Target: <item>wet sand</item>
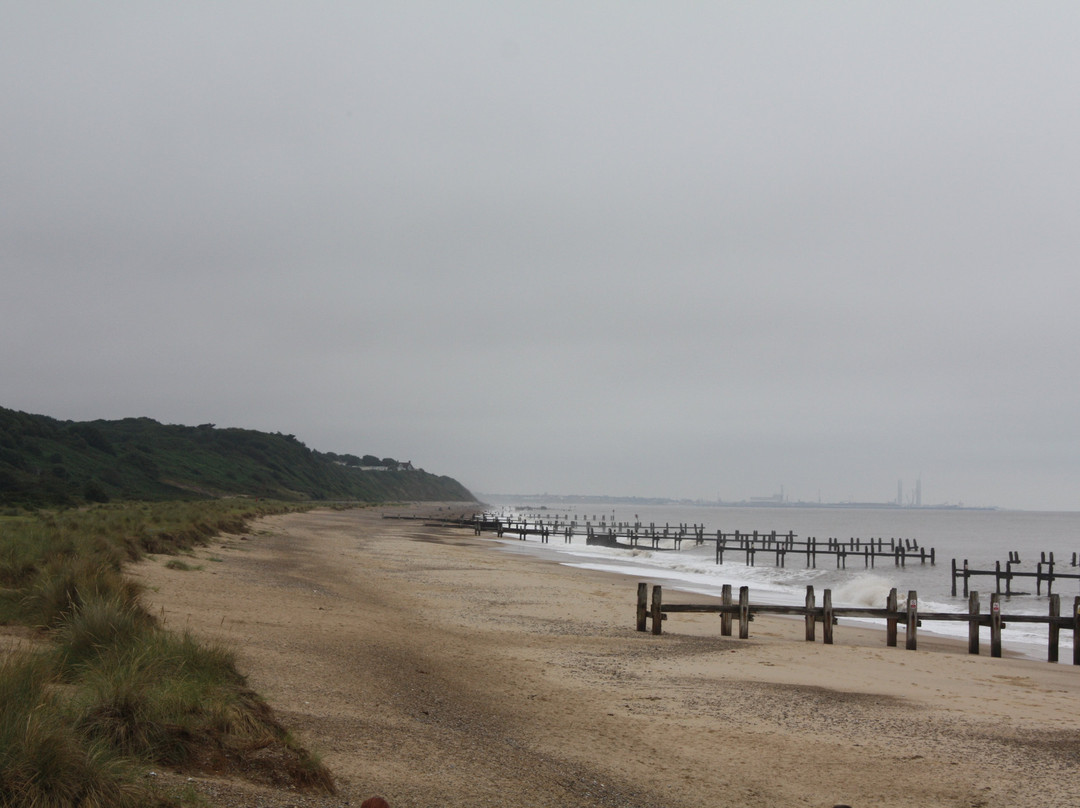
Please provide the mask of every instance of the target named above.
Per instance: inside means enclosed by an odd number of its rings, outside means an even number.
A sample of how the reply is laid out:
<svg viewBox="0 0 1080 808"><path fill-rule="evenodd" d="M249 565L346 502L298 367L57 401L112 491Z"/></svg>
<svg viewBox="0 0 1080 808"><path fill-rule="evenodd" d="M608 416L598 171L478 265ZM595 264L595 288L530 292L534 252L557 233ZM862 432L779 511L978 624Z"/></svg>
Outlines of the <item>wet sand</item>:
<svg viewBox="0 0 1080 808"><path fill-rule="evenodd" d="M1080 804L1080 668L1031 660L968 656L965 644L920 636L920 651L886 647L882 631L840 625L834 646L806 643L801 620L757 618L748 641L721 637L716 615L671 614L661 637L635 631L636 579L580 570L500 551L496 542L462 530L382 518L383 509L301 513L259 520L248 535L220 537L197 552L199 571L170 570L158 556L131 569L149 587L148 602L170 627L223 642L236 651L242 670L304 744L322 754L339 784L336 796L280 792L239 781L199 776L190 782L213 806L351 806L379 793L395 808L444 806L834 806L1060 806Z"/></svg>

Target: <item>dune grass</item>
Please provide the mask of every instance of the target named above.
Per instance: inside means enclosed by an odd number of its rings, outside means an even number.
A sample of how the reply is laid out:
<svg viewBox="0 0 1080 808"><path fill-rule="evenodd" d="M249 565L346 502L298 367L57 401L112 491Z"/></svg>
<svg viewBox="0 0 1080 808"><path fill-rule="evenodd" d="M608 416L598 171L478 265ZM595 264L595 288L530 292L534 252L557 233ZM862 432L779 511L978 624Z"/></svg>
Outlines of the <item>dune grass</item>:
<svg viewBox="0 0 1080 808"><path fill-rule="evenodd" d="M107 744L95 742L79 732L62 697L51 685L54 679L48 660L39 654L3 659L0 663L0 804L19 807L42 806L113 806L117 808L149 804L150 795L137 782L137 766Z"/></svg>
<svg viewBox="0 0 1080 808"><path fill-rule="evenodd" d="M254 778L333 790L332 779L317 758L299 746L239 672L229 651L164 629L140 603L138 586L123 575L123 563L145 553L192 548L220 530L240 531L247 519L265 513L297 509L297 505L205 502L109 505L0 523L0 623L34 626L50 641L44 647L0 656L0 804L20 808L94 806L117 808L138 805L177 805L184 800L153 792L142 772L154 764L194 771L233 771Z"/></svg>

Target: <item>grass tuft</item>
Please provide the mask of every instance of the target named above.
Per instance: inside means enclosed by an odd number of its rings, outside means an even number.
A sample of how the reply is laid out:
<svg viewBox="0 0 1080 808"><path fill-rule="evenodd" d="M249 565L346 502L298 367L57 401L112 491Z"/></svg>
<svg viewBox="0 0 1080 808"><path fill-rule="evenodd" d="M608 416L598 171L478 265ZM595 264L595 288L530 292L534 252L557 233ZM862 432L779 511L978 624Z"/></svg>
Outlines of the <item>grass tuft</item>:
<svg viewBox="0 0 1080 808"><path fill-rule="evenodd" d="M0 803L11 808L37 808L47 806L104 806L123 808L151 804L150 795L136 781L133 765L107 746L86 743L68 719L63 704L50 690L50 669L44 657L31 656L0 662Z"/></svg>
<svg viewBox="0 0 1080 808"><path fill-rule="evenodd" d="M55 628L86 603L96 599L114 597L133 606L138 602L140 587L129 579L124 578L120 572L98 562L95 556L71 555L55 557L46 562L27 588L21 603L22 618L25 622L44 628Z"/></svg>
<svg viewBox="0 0 1080 808"><path fill-rule="evenodd" d="M79 604L55 632L55 649L58 671L69 680L80 670L102 663L103 657L129 653L133 646L143 645L156 627L155 619L136 603L116 596L96 595Z"/></svg>

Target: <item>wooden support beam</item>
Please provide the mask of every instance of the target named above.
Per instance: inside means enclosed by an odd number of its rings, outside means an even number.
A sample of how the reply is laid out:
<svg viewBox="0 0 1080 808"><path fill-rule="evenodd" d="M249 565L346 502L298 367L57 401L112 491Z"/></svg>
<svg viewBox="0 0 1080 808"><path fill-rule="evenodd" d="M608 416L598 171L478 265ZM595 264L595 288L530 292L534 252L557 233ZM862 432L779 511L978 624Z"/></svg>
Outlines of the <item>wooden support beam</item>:
<svg viewBox="0 0 1080 808"><path fill-rule="evenodd" d="M829 645L833 644L833 635L834 617L832 604L831 589L826 588L823 593L823 643Z"/></svg>
<svg viewBox="0 0 1080 808"><path fill-rule="evenodd" d="M749 622L750 618L749 601L749 590L748 586L741 586L739 592L739 639L747 639L749 636Z"/></svg>
<svg viewBox="0 0 1080 808"><path fill-rule="evenodd" d="M652 591L652 634L659 635L662 633L662 622L663 618L662 607L662 591L660 585L654 585Z"/></svg>
<svg viewBox="0 0 1080 808"><path fill-rule="evenodd" d="M991 656L997 658L1002 657L1001 633L1002 623L1000 609L1000 597L997 593L991 594L990 611L991 645Z"/></svg>
<svg viewBox="0 0 1080 808"><path fill-rule="evenodd" d="M1073 614L1073 665L1080 665L1080 595L1074 599Z"/></svg>
<svg viewBox="0 0 1080 808"><path fill-rule="evenodd" d="M898 593L895 587L891 589L887 599L887 611L891 616L887 618L886 623L887 632L886 634L888 647L897 647L897 625L898 621L896 615L898 612Z"/></svg>
<svg viewBox="0 0 1080 808"><path fill-rule="evenodd" d="M1049 599L1048 652L1048 662L1058 662L1059 658L1059 648L1060 626L1057 620L1060 616L1060 595L1052 594Z"/></svg>
<svg viewBox="0 0 1080 808"><path fill-rule="evenodd" d="M648 583L639 581L637 593L637 610L636 614L637 622L636 629L640 632L646 631L647 620L648 616Z"/></svg>
<svg viewBox="0 0 1080 808"><path fill-rule="evenodd" d="M729 611L721 612L721 636L731 636L732 632L732 615ZM732 588L730 584L724 584L722 587L722 605L729 608L732 604Z"/></svg>
<svg viewBox="0 0 1080 808"><path fill-rule="evenodd" d="M978 620L980 605L978 592L972 591L969 596L969 635L968 652L975 655L979 655L979 620Z"/></svg>

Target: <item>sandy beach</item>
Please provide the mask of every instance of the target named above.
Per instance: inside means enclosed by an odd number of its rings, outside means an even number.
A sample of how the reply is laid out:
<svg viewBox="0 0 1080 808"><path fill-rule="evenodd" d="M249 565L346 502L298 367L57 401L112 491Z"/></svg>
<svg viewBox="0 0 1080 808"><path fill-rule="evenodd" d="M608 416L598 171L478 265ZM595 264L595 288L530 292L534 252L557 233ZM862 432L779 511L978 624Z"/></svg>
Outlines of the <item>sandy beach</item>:
<svg viewBox="0 0 1080 808"><path fill-rule="evenodd" d="M920 651L886 647L883 632L840 625L834 646L806 643L800 620L757 618L748 641L722 637L716 615L672 614L660 637L634 631L636 579L578 570L501 551L496 541L461 530L381 517L388 509L323 510L259 520L247 534L221 536L196 552L196 570L167 569L161 555L134 566L131 573L148 587L147 603L172 628L222 642L235 651L244 674L306 746L320 753L337 780L337 795L286 792L239 780L160 773L189 783L214 806L353 806L379 793L395 808L595 806L989 806L1080 805L1080 668L1031 660L968 655L964 645L920 635Z"/></svg>

